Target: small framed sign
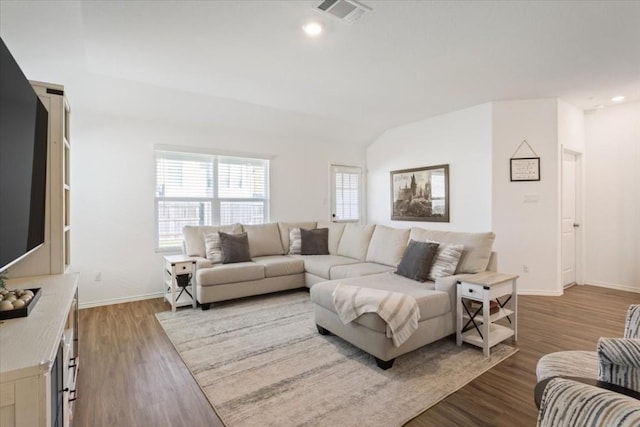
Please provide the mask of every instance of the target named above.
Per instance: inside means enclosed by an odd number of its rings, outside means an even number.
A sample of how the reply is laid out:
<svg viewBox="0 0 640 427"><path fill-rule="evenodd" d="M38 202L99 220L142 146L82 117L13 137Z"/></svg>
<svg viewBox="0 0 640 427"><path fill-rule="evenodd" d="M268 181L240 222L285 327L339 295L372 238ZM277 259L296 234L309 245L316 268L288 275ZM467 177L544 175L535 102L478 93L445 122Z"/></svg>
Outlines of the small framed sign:
<svg viewBox="0 0 640 427"><path fill-rule="evenodd" d="M529 158L510 158L510 181L540 181L540 157L533 157Z"/></svg>

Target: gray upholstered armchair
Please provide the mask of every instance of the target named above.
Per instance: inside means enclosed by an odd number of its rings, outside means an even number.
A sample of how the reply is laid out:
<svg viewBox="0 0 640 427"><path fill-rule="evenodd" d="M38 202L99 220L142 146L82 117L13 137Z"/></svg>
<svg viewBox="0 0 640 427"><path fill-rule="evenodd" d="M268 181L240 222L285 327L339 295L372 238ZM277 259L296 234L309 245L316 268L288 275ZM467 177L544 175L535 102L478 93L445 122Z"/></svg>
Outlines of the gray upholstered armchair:
<svg viewBox="0 0 640 427"><path fill-rule="evenodd" d="M597 352L581 351L566 351L551 353L542 357L538 362L536 369L537 378L538 382L555 376L591 378L618 385L636 391L640 391L640 305L631 305L627 312L625 327L624 338L602 338L598 341Z"/></svg>
<svg viewBox="0 0 640 427"><path fill-rule="evenodd" d="M620 427L635 427L640 425L640 401L616 392L561 378L554 378L549 381L543 392L537 423L537 427L613 426Z"/></svg>

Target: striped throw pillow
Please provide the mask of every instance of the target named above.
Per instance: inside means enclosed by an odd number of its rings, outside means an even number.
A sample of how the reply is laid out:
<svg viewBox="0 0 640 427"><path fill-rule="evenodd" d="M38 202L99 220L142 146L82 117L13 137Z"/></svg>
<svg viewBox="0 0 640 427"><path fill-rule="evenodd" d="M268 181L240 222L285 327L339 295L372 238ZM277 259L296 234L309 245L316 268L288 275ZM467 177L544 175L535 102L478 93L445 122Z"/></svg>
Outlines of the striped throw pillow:
<svg viewBox="0 0 640 427"><path fill-rule="evenodd" d="M453 275L455 272L465 246L461 244L451 244L428 241L430 242L439 244L435 260L428 275L428 280L433 281L439 278Z"/></svg>
<svg viewBox="0 0 640 427"><path fill-rule="evenodd" d="M214 233L204 233L205 247L206 258L215 264L222 262L222 250L220 237L217 231Z"/></svg>
<svg viewBox="0 0 640 427"><path fill-rule="evenodd" d="M288 254L301 254L301 248L302 244L301 237L301 228L291 228L289 232L289 249Z"/></svg>

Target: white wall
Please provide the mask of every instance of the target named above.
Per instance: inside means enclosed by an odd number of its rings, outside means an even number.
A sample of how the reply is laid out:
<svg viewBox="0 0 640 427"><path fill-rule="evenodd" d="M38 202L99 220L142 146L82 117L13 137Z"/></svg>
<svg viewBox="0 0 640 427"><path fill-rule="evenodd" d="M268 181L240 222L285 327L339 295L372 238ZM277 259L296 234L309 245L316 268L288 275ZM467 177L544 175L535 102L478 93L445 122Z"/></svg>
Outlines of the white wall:
<svg viewBox="0 0 640 427"><path fill-rule="evenodd" d="M71 271L80 271L80 303L85 306L157 296L162 290L161 255L154 252L154 144L197 147L227 153L271 156L271 221L328 218L329 163L332 161L360 166L365 166L365 148L273 136L252 133L247 130L226 128L218 124L179 123L109 116L102 114L76 110L73 115L72 140L72 200L72 256ZM96 272L102 272L102 281L93 281Z"/></svg>
<svg viewBox="0 0 640 427"><path fill-rule="evenodd" d="M558 103L556 99L539 99L541 100L503 101L493 103L493 174L492 227L497 236L494 247L498 254L499 270L520 275L518 283L519 293L557 295L561 294L560 277L559 186ZM523 182L510 182L510 158L525 138L541 160L541 181ZM525 149L518 153L521 157L532 154ZM525 202L525 195L536 200ZM524 265L529 271L524 273Z"/></svg>
<svg viewBox="0 0 640 427"><path fill-rule="evenodd" d="M369 223L384 224L395 227L410 227L415 226L434 229L465 231L491 231L491 104L483 104L474 107L438 116L388 130L373 142L367 149L367 193L368 203L367 210ZM449 163L450 223L402 221L391 221L390 182L390 171Z"/></svg>
<svg viewBox="0 0 640 427"><path fill-rule="evenodd" d="M586 114L586 148L588 157L586 169L585 236L586 244L585 269L585 282L615 288L640 292L640 102L609 107Z"/></svg>

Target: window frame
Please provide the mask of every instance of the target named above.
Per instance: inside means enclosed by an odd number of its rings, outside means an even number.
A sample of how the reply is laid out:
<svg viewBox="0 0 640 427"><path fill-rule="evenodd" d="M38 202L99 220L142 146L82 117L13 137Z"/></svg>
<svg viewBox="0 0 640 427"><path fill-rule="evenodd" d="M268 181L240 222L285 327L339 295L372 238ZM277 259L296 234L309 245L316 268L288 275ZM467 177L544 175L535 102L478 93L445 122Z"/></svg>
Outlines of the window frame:
<svg viewBox="0 0 640 427"><path fill-rule="evenodd" d="M270 168L271 158L257 155L212 152L204 150L196 150L183 147L164 146L156 145L154 149L154 232L154 248L156 253L167 253L183 251L183 245L161 247L160 228L160 202L202 202L209 203L211 207L211 224L203 223L197 225L210 226L219 226L221 219L221 204L225 202L263 202L263 214L262 223L268 223L270 219L271 198L270 193ZM174 153L177 157L184 154L206 157L212 164L212 197L166 196L158 196L158 159L161 153ZM265 169L264 176L264 197L259 198L235 197L219 198L219 184L218 177L220 158L233 158L251 161L260 161ZM165 154L165 158L172 156Z"/></svg>

